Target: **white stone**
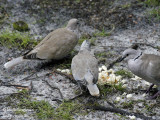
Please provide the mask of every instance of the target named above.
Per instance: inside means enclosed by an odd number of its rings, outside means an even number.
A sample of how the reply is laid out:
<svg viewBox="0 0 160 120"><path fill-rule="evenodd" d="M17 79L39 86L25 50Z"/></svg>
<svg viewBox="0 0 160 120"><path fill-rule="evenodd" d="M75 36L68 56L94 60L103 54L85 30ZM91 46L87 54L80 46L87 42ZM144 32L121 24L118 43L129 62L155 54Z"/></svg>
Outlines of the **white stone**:
<svg viewBox="0 0 160 120"><path fill-rule="evenodd" d="M69 69L66 69L66 73L69 74L71 73Z"/></svg>
<svg viewBox="0 0 160 120"><path fill-rule="evenodd" d="M66 70L61 70L62 73L66 72Z"/></svg>
<svg viewBox="0 0 160 120"><path fill-rule="evenodd" d="M125 91L122 95L124 96L128 94L126 93Z"/></svg>
<svg viewBox="0 0 160 120"><path fill-rule="evenodd" d="M136 118L134 115L132 116L128 116L131 120L135 120Z"/></svg>
<svg viewBox="0 0 160 120"><path fill-rule="evenodd" d="M57 69L57 71L61 71L61 69Z"/></svg>
<svg viewBox="0 0 160 120"><path fill-rule="evenodd" d="M116 97L116 101L118 101L118 102L122 99L120 97Z"/></svg>
<svg viewBox="0 0 160 120"><path fill-rule="evenodd" d="M145 92L142 96L145 97L146 97L146 96Z"/></svg>
<svg viewBox="0 0 160 120"><path fill-rule="evenodd" d="M121 81L123 84L127 83L127 81L128 80L124 79Z"/></svg>
<svg viewBox="0 0 160 120"><path fill-rule="evenodd" d="M144 81L144 84L148 86L149 86L151 85L152 84L146 81Z"/></svg>
<svg viewBox="0 0 160 120"><path fill-rule="evenodd" d="M121 86L124 88L128 88L126 87L129 85L125 84Z"/></svg>
<svg viewBox="0 0 160 120"><path fill-rule="evenodd" d="M133 97L133 95L131 94L129 94L125 97L128 99L134 98Z"/></svg>
<svg viewBox="0 0 160 120"><path fill-rule="evenodd" d="M103 65L102 68L104 71L107 71L107 67Z"/></svg>
<svg viewBox="0 0 160 120"><path fill-rule="evenodd" d="M102 70L101 66L99 69L99 72L103 71Z"/></svg>
<svg viewBox="0 0 160 120"><path fill-rule="evenodd" d="M116 76L116 80L119 81L121 80L122 76Z"/></svg>

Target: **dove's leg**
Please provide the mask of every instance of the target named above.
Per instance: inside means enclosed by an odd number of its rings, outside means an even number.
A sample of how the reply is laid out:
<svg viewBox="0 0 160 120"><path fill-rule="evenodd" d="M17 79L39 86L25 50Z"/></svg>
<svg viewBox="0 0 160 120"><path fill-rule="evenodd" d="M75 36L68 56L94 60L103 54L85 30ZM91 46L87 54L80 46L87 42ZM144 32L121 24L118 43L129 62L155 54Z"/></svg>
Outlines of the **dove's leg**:
<svg viewBox="0 0 160 120"><path fill-rule="evenodd" d="M158 92L153 95L154 96L149 97L150 100L155 99L159 96L160 96L160 89Z"/></svg>
<svg viewBox="0 0 160 120"><path fill-rule="evenodd" d="M146 94L150 92L150 91L154 85L153 83L148 89L147 88Z"/></svg>

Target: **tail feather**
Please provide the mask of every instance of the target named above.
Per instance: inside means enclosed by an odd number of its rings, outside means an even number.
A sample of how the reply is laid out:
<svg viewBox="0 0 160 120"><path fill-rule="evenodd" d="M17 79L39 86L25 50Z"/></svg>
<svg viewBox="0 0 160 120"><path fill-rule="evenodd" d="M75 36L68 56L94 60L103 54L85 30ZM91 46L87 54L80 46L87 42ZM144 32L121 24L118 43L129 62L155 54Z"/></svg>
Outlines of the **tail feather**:
<svg viewBox="0 0 160 120"><path fill-rule="evenodd" d="M92 96L96 96L99 97L100 95L99 89L98 88L96 84L90 84L88 85L87 86L87 87L89 91Z"/></svg>
<svg viewBox="0 0 160 120"><path fill-rule="evenodd" d="M90 42L87 40L83 41L83 43L81 45L80 51L81 50L86 50L84 49L89 50L90 50Z"/></svg>
<svg viewBox="0 0 160 120"><path fill-rule="evenodd" d="M25 61L23 58L23 56L16 58L4 64L4 66L7 70L8 69L17 65L18 64L23 63L21 62Z"/></svg>

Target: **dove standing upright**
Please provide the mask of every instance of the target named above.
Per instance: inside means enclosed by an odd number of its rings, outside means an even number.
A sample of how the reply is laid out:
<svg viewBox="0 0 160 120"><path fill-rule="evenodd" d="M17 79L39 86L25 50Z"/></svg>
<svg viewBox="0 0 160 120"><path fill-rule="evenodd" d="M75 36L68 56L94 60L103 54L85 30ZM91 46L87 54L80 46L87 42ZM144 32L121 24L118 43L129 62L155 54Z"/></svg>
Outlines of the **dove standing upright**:
<svg viewBox="0 0 160 120"><path fill-rule="evenodd" d="M98 96L100 95L99 90L96 84L98 80L98 62L97 60L90 51L90 45L89 41L85 40L82 44L79 52L72 60L71 66L72 72L74 78L77 82L86 86L87 86L87 87L89 91L92 96Z"/></svg>
<svg viewBox="0 0 160 120"><path fill-rule="evenodd" d="M140 51L133 49L128 49L124 51L122 55L122 59L120 61L124 60L123 59L127 61L129 70L135 74L136 75L151 83L153 83L147 91L148 93L150 90L154 85L155 83L158 87L158 92L154 94L154 95L150 97L150 99L154 99L158 96L160 95L160 56L152 54L145 54Z"/></svg>
<svg viewBox="0 0 160 120"><path fill-rule="evenodd" d="M5 69L6 68L10 68L14 66L23 62L23 61L36 59L41 60L49 60L53 59L56 60L61 59L68 55L71 52L78 42L78 38L75 32L76 28L77 28L78 20L76 19L70 19L66 27L65 28L61 28L57 29L50 33L37 45L29 52L20 57L14 59L4 64Z"/></svg>

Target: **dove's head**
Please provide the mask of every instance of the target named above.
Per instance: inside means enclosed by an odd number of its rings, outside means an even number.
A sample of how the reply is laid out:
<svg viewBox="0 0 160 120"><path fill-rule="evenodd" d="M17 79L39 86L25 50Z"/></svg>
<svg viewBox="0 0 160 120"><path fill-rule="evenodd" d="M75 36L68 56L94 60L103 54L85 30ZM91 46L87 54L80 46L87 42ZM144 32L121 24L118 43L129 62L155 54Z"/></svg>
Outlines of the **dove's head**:
<svg viewBox="0 0 160 120"><path fill-rule="evenodd" d="M77 28L78 22L78 20L74 18L72 19L70 19L66 27L68 29L73 31Z"/></svg>
<svg viewBox="0 0 160 120"><path fill-rule="evenodd" d="M140 57L142 54L142 52L134 49L128 48L130 49L126 49L122 54L122 57L121 62L123 59L127 61L131 59L135 59Z"/></svg>

